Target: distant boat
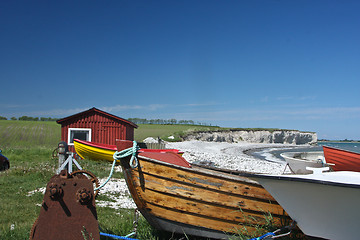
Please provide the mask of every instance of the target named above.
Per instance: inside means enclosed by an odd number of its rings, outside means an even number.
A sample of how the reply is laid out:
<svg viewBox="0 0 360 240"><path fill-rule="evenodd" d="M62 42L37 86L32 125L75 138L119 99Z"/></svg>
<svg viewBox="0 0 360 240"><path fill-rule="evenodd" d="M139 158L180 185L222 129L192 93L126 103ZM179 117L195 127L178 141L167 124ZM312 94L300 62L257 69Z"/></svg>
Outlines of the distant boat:
<svg viewBox="0 0 360 240"><path fill-rule="evenodd" d="M138 166L130 166L129 157L120 160L126 182L133 199L141 213L151 225L157 229L170 232L216 239L228 239L233 234L239 233L246 228L250 233L255 231L255 225L262 226L267 224L267 216L271 214L272 222L275 227L285 226L290 219L284 210L264 188L256 182L246 177L241 176L241 172L219 169L211 169L189 164L186 160L179 155L172 152L164 152L158 153L144 152L137 155ZM132 146L133 142L117 140L117 150L121 151Z"/></svg>
<svg viewBox="0 0 360 240"><path fill-rule="evenodd" d="M329 147L327 146L323 146L324 155L327 163L335 164L332 167L334 171L353 171L360 172L360 153L353 152L336 148Z"/></svg>
<svg viewBox="0 0 360 240"><path fill-rule="evenodd" d="M341 171L339 172L327 172L303 175L249 175L247 176L259 182L284 208L290 216L297 224L304 234L314 237L336 240L350 239L359 240L359 223L360 209L359 205L360 193L360 173L356 172L351 172Z"/></svg>
<svg viewBox="0 0 360 240"><path fill-rule="evenodd" d="M284 158L288 165L292 173L299 174L308 174L313 172L311 171L306 169L306 167L315 167L319 168L321 167L328 166L328 165L325 161L324 157L324 153L319 151L315 151L317 152L285 152L280 154L280 156Z"/></svg>
<svg viewBox="0 0 360 240"><path fill-rule="evenodd" d="M112 162L113 162L113 155L116 151L116 145L112 145L97 143L76 139L74 139L74 147L76 152L80 157L84 159L86 158L96 160L106 160ZM179 154L184 153L176 149L141 149L140 152L173 152Z"/></svg>

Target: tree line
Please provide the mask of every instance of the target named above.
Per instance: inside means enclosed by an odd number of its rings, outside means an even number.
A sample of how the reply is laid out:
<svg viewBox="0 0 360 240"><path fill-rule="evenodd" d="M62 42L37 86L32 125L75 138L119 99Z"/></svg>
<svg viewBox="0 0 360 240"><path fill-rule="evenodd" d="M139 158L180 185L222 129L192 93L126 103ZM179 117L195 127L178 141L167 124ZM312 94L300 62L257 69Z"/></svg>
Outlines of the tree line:
<svg viewBox="0 0 360 240"><path fill-rule="evenodd" d="M196 125L207 126L211 126L211 124L202 123L200 122L196 122L192 120L186 120L168 119L154 119L136 118L129 118L126 120L128 120L136 124L153 124L172 125Z"/></svg>
<svg viewBox="0 0 360 240"><path fill-rule="evenodd" d="M54 121L58 120L58 118L44 117L32 117L26 116L22 116L18 118L14 117L11 117L10 120L14 120L27 121ZM0 120L9 120L6 117L0 116Z"/></svg>
<svg viewBox="0 0 360 240"><path fill-rule="evenodd" d="M126 120L128 120L136 124L145 124L174 125L192 125L209 126L213 126L210 124L202 123L200 122L196 122L192 120L187 120L167 119L155 119L135 118L129 118ZM18 118L14 117L11 117L10 120L31 121L56 121L60 118L42 117L36 117L22 116ZM0 120L8 120L6 117L0 116Z"/></svg>

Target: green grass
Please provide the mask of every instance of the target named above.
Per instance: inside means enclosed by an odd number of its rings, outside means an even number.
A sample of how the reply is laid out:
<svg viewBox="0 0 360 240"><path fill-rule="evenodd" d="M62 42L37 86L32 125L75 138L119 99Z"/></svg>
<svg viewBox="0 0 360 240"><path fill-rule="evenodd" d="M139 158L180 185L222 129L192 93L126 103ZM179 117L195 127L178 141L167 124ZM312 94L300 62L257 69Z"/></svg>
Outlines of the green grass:
<svg viewBox="0 0 360 240"><path fill-rule="evenodd" d="M37 193L30 197L27 196L28 192L32 191L38 188L46 186L47 183L52 175L53 175L55 163L48 158L51 154L51 150L42 148L24 149L17 149L7 148L2 151L10 160L10 169L4 172L0 172L0 186L2 193L1 192L0 209L0 239L27 239L32 225L39 213L40 207L36 205L41 203L43 197L41 193Z"/></svg>
<svg viewBox="0 0 360 240"><path fill-rule="evenodd" d="M189 133L199 131L212 131L217 130L222 128L218 127L205 126L193 125L168 125L146 124L140 124L138 125L138 129L135 129L135 140L137 141L141 141L145 139L147 137L159 137L164 140L167 141L180 141L180 136ZM174 139L169 139L170 135L174 137Z"/></svg>
<svg viewBox="0 0 360 240"><path fill-rule="evenodd" d="M36 146L39 147L56 147L57 143L60 142L61 136L61 126L55 122L30 121L26 121L0 120L0 147L2 148L6 147L19 148L27 148Z"/></svg>

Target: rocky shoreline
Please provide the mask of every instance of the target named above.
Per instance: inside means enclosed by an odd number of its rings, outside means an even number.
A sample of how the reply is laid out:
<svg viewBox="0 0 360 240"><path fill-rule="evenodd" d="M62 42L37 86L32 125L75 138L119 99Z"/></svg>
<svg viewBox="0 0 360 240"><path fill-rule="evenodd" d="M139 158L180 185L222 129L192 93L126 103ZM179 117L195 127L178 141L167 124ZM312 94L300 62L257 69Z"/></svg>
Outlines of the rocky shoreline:
<svg viewBox="0 0 360 240"><path fill-rule="evenodd" d="M305 132L294 130L241 130L231 129L233 130L211 131L201 131L189 134L182 137L184 141L190 141L194 140L212 142L243 143L241 142L254 143L265 143L288 144L298 145L307 144L313 144L317 142L317 134L312 132Z"/></svg>

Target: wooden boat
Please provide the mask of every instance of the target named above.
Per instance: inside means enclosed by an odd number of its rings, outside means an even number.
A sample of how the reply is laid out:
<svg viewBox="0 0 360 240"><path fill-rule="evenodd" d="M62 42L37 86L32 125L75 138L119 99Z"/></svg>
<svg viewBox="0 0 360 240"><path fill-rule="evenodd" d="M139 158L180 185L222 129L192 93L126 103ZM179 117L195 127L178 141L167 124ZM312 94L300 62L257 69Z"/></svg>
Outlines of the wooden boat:
<svg viewBox="0 0 360 240"><path fill-rule="evenodd" d="M175 233L220 239L227 239L232 235L245 230L251 232L255 231L253 225L267 225L267 215L271 215L273 226L284 226L290 219L283 209L269 193L260 185L256 182L240 175L240 173L217 169L209 169L189 164L186 160L179 155L172 152L160 153L142 152L137 155L138 166L134 168L129 165L129 157L121 159L120 163L123 169L125 179L130 192L139 210L151 225L157 229ZM117 149L120 151L131 147L133 143L128 141L117 140Z"/></svg>
<svg viewBox="0 0 360 240"><path fill-rule="evenodd" d="M353 171L360 172L360 153L357 153L349 151L336 148L329 147L327 146L323 146L324 155L327 163L335 164L332 167L334 171Z"/></svg>
<svg viewBox="0 0 360 240"><path fill-rule="evenodd" d="M287 163L287 165L290 169L292 173L299 174L308 174L313 172L311 171L306 169L306 167L314 167L318 168L323 167L328 165L325 161L323 152L317 151L315 152L285 152L280 154L280 156L284 158Z"/></svg>
<svg viewBox="0 0 360 240"><path fill-rule="evenodd" d="M112 145L97 143L76 139L74 139L74 145L76 153L82 158L84 159L86 158L96 160L106 160L112 162L113 162L113 155L116 151L116 145ZM184 153L176 149L141 149L140 152L173 152L179 154Z"/></svg>
<svg viewBox="0 0 360 240"><path fill-rule="evenodd" d="M354 172L345 171L335 172L315 172L322 169L313 168L314 173L305 175L281 175L277 176L265 175L247 175L251 178L259 182L281 204L290 216L297 224L304 234L314 237L336 240L339 239L359 239L358 227L359 225L360 208L358 202L360 198L360 172Z"/></svg>

